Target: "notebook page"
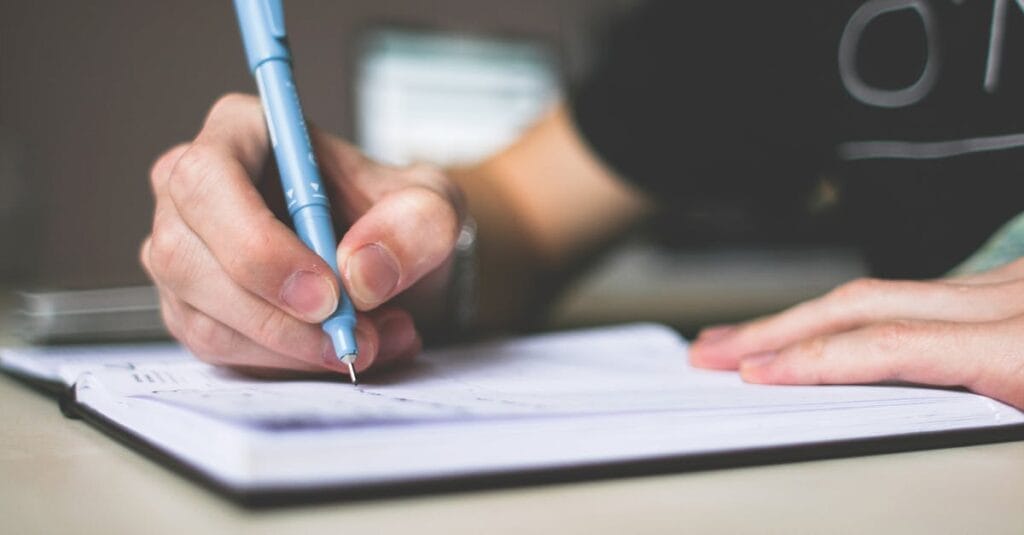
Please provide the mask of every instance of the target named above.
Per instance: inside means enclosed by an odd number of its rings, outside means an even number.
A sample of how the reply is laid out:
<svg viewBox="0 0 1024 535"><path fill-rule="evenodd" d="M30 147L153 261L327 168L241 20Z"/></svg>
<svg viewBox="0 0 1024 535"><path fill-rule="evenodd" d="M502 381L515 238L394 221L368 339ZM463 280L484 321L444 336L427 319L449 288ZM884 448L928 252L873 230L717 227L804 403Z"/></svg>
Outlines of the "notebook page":
<svg viewBox="0 0 1024 535"><path fill-rule="evenodd" d="M641 325L554 335L492 343L423 355L415 365L355 387L343 381L260 381L194 362L145 366L132 370L106 370L91 375L78 399L106 411L118 411L123 423L194 463L238 485L302 486L317 483L389 480L470 472L617 460L1024 422L1024 415L1008 406L968 393L935 389L881 386L779 387L744 385L734 373L695 370L686 365L685 343L667 328ZM358 466L352 466L338 450L360 451Z"/></svg>
<svg viewBox="0 0 1024 535"><path fill-rule="evenodd" d="M72 385L79 374L87 370L96 370L108 367L129 369L144 362L176 362L193 360L191 355L178 345L169 343L150 343L145 344L73 345L10 347L0 348L0 368L33 378L68 386Z"/></svg>
<svg viewBox="0 0 1024 535"><path fill-rule="evenodd" d="M929 403L936 400L971 398L988 407L988 399L948 390L884 386L781 387L743 384L736 374L692 369L686 363L686 344L667 328L646 325L542 336L530 339L483 344L457 350L428 353L406 368L381 376L368 375L365 382L355 387L345 379L289 381L258 380L196 362L142 365L132 370L101 375L106 388L123 396L151 400L226 421L270 429L307 428L414 422L424 420L452 420L672 411L694 411L724 413L750 413Z"/></svg>
<svg viewBox="0 0 1024 535"><path fill-rule="evenodd" d="M609 397L604 404L594 405L594 396L615 387L620 392L657 390L678 385L672 377L685 369L685 343L672 331L661 326L645 325L541 336L513 341L500 341L423 355L413 364L383 375L367 375L359 386L352 386L345 376L303 381L259 380L197 362L154 364L118 373L100 373L104 388L121 396L154 401L222 420L264 428L304 428L399 423L424 420L449 420L643 410L661 407L663 403L649 397L639 400L629 395ZM629 363L617 363L618 355L630 355Z"/></svg>

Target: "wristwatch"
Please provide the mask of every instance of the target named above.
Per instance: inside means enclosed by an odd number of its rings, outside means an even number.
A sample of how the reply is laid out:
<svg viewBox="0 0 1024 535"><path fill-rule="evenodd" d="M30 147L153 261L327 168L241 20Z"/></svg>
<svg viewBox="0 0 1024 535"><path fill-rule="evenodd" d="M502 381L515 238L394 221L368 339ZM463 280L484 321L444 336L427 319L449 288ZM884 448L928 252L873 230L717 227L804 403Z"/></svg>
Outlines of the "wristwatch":
<svg viewBox="0 0 1024 535"><path fill-rule="evenodd" d="M478 300L478 280L476 251L477 227L475 220L469 215L461 227L453 252L452 271L447 293L446 304L447 330L450 338L459 338L465 335L471 328L476 315Z"/></svg>

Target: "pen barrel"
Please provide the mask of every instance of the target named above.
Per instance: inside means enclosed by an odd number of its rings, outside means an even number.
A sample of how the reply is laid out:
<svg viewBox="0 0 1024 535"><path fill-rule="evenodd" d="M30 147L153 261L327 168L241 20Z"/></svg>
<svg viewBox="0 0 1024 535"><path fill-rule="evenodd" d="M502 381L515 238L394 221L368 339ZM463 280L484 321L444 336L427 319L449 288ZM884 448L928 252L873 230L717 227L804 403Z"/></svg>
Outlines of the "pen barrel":
<svg viewBox="0 0 1024 535"><path fill-rule="evenodd" d="M337 243L327 197L320 175L292 75L290 63L280 59L270 59L259 64L254 73L260 93L269 134L287 204L296 232L302 241L331 267L340 283L340 274L336 256ZM341 317L354 318L353 306L345 291L340 291L339 307L328 320ZM324 324L326 329L336 321L329 321Z"/></svg>
<svg viewBox="0 0 1024 535"><path fill-rule="evenodd" d="M289 213L293 215L306 206L315 205L330 206L321 178L292 75L290 64L286 60L272 59L259 64L254 73L261 97L271 142L277 163Z"/></svg>
<svg viewBox="0 0 1024 535"><path fill-rule="evenodd" d="M337 244L333 229L333 222L329 211L323 205L308 205L292 215L292 220L297 234L306 246L318 254L331 268L336 274L340 274L336 258L336 250Z"/></svg>

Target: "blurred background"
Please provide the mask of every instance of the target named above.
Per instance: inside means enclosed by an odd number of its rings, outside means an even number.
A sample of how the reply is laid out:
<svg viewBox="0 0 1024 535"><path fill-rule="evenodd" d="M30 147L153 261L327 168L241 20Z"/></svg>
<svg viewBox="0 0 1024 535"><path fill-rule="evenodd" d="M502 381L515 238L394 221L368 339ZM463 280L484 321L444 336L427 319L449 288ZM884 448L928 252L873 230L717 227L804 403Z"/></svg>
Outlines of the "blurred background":
<svg viewBox="0 0 1024 535"><path fill-rule="evenodd" d="M194 135L211 103L228 91L255 92L247 69L230 1L180 0L176 2L0 0L0 279L6 288L90 288L143 284L147 281L136 260L137 248L149 228L152 206L148 186L148 166L163 150ZM306 113L321 126L356 141L372 156L397 163L423 159L443 164L473 161L501 148L586 72L605 22L634 7L635 0L348 0L286 0L287 24L296 61L295 70ZM688 250L665 249L641 235L601 261L556 306L551 325L560 326L651 318L684 327L765 312L815 294L864 271L857 254L829 247L743 248Z"/></svg>

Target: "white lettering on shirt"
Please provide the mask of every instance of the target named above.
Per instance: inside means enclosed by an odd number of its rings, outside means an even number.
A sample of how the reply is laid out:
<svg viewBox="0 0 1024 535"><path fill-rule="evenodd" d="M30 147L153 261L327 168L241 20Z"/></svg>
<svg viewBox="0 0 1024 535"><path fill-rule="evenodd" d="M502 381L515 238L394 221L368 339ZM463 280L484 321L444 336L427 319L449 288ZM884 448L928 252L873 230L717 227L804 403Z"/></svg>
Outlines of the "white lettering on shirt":
<svg viewBox="0 0 1024 535"><path fill-rule="evenodd" d="M859 7L851 16L841 36L838 61L841 80L846 90L852 97L869 106L896 108L913 105L925 98L935 86L940 72L939 45L939 34L935 16L927 0L870 0ZM886 89L873 86L864 81L857 71L857 55L861 38L872 22L885 15L902 10L912 10L919 16L923 24L928 50L925 66L920 76L914 83L900 89ZM985 91L991 94L998 90L1001 73L1007 18L1012 1L1024 12L1024 0L993 0L992 18L983 84ZM951 0L955 5L963 5L967 0Z"/></svg>

